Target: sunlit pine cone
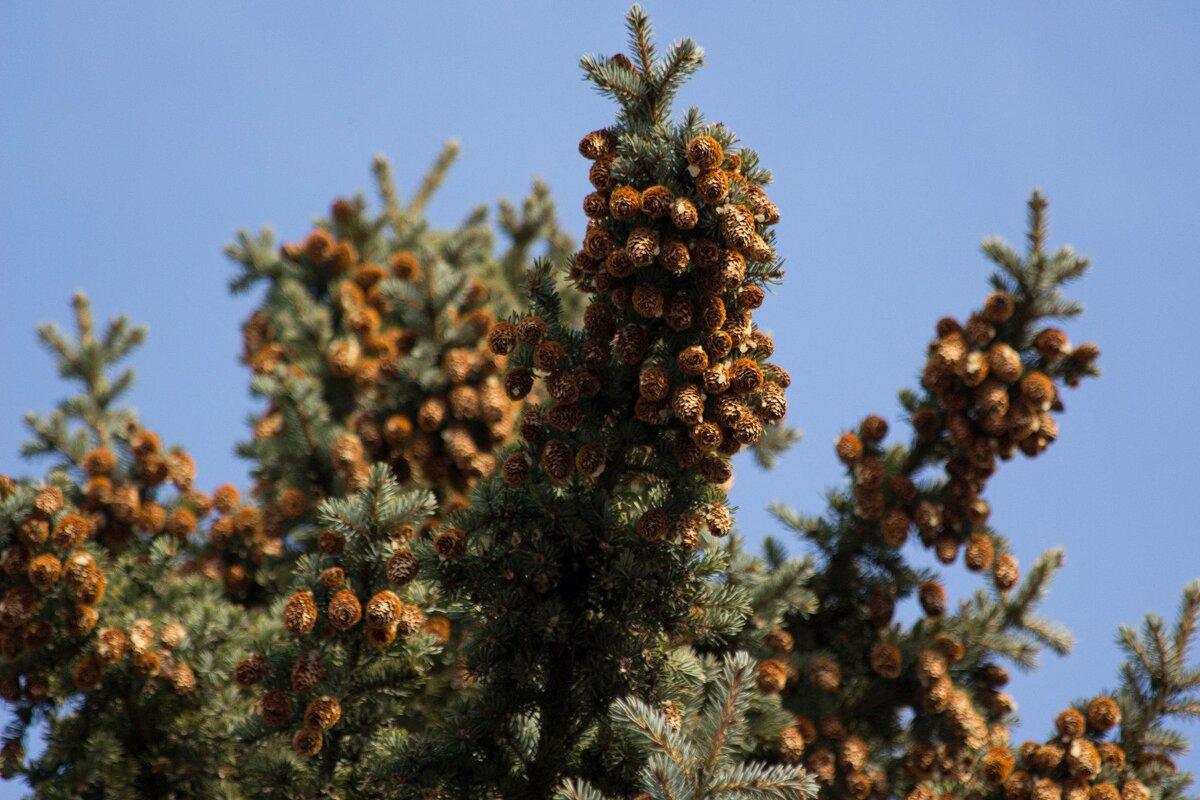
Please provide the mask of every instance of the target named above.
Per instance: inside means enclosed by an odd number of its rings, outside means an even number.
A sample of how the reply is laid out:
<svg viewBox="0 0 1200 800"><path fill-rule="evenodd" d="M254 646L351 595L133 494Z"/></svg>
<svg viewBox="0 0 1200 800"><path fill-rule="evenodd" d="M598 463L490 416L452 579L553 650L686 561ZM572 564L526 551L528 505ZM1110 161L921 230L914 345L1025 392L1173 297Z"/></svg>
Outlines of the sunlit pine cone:
<svg viewBox="0 0 1200 800"><path fill-rule="evenodd" d="M307 591L301 591L292 595L285 605L283 613L283 620L285 628L294 635L307 635L313 628L317 619L318 613L313 594Z"/></svg>
<svg viewBox="0 0 1200 800"><path fill-rule="evenodd" d="M685 198L677 198L670 204L669 213L671 221L675 228L685 231L693 229L698 223L699 217L697 208L691 201Z"/></svg>
<svg viewBox="0 0 1200 800"><path fill-rule="evenodd" d="M1121 716L1119 707L1113 697L1099 696L1089 702L1086 709L1086 717L1088 725L1091 729L1101 733L1107 732L1120 723Z"/></svg>
<svg viewBox="0 0 1200 800"><path fill-rule="evenodd" d="M293 748L297 754L303 757L311 757L316 755L322 750L323 742L322 732L318 729L305 726L296 732L293 738Z"/></svg>
<svg viewBox="0 0 1200 800"><path fill-rule="evenodd" d="M320 731L326 731L332 728L341 718L342 711L339 701L331 695L323 695L311 701L306 708L304 715L304 722L307 727Z"/></svg>
<svg viewBox="0 0 1200 800"><path fill-rule="evenodd" d="M756 680L757 686L762 691L769 694L777 694L785 689L788 678L787 663L779 659L769 659L759 663Z"/></svg>
<svg viewBox="0 0 1200 800"><path fill-rule="evenodd" d="M704 171L720 166L725 158L724 151L716 139L710 136L699 136L689 140L686 151L686 157L693 177Z"/></svg>

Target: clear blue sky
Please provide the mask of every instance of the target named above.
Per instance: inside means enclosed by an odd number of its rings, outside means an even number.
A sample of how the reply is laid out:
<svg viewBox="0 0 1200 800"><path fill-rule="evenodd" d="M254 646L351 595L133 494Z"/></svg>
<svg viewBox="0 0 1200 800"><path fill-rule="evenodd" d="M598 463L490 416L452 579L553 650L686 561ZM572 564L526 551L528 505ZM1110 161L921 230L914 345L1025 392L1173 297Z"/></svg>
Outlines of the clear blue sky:
<svg viewBox="0 0 1200 800"><path fill-rule="evenodd" d="M913 381L937 317L968 312L983 297L987 267L976 250L982 236L999 233L1019 243L1028 191L1040 185L1052 200L1053 239L1093 256L1097 267L1075 291L1090 309L1070 333L1102 344L1104 377L1068 395L1061 439L1042 459L1008 464L989 489L996 523L1027 566L1046 546L1063 545L1069 557L1046 610L1077 632L1077 653L1014 681L1026 737L1043 737L1064 702L1115 683L1115 626L1153 610L1172 616L1183 585L1200 574L1193 445L1200 435L1196 310L1200 292L1194 236L1200 209L1200 5L1091 2L871 4L649 3L661 40L693 36L707 49L708 63L680 99L731 125L774 171L789 278L761 313L794 380L789 421L807 436L772 475L741 465L735 495L742 529L755 539L775 528L763 509L775 498L818 511L823 490L840 476L831 445L838 431L872 410L896 418L895 390ZM122 311L151 327L150 343L133 359L142 379L133 397L146 422L195 453L202 487L245 478L247 466L232 455L251 403L236 355L249 299L227 297L223 246L239 226L273 225L285 237L298 237L333 196L368 187L371 155L389 153L408 188L445 138L461 137L465 156L431 210L434 221L450 225L477 202L522 194L535 174L550 181L570 229L580 234L587 165L575 152L580 135L611 120L612 107L583 84L575 62L582 53L623 48L622 2L560 3L317 3L77 4L45 2L0 5L0 473L33 471L17 457L23 411L48 408L61 393L49 359L35 345L34 324L68 318L67 300L75 288L88 289L102 318ZM955 570L950 589L961 597L977 583Z"/></svg>

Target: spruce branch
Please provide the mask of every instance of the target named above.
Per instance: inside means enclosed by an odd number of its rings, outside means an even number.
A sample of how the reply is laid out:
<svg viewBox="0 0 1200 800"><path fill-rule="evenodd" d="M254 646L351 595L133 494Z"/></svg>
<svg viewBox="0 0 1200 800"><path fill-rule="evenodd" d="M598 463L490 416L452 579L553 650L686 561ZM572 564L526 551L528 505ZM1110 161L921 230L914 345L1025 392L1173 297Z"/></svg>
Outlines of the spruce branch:
<svg viewBox="0 0 1200 800"><path fill-rule="evenodd" d="M1128 626L1121 626L1117 641L1128 657L1121 668L1122 681L1115 696L1121 711L1119 743L1126 755L1127 774L1160 791L1164 797L1181 797L1192 780L1191 774L1177 772L1172 757L1188 750L1188 743L1181 733L1168 727L1172 719L1195 719L1200 708L1200 668L1189 665L1189 653L1196 631L1196 620L1200 612L1200 580L1186 586L1174 626L1168 626L1159 616L1147 615L1139 632Z"/></svg>
<svg viewBox="0 0 1200 800"><path fill-rule="evenodd" d="M396 236L401 236L404 229L404 223L405 215L397 189L390 161L387 157L378 153L373 160L373 172L376 182L378 193L383 204L383 210L381 220L389 224Z"/></svg>
<svg viewBox="0 0 1200 800"><path fill-rule="evenodd" d="M639 4L634 4L626 16L626 21L628 32L630 50L636 55L641 75L648 77L652 75L656 64L652 23Z"/></svg>
<svg viewBox="0 0 1200 800"><path fill-rule="evenodd" d="M407 216L415 218L422 215L428 202L444 182L451 168L461 155L461 146L457 139L451 139L444 143L443 148L432 166L423 177L411 201L405 209Z"/></svg>
<svg viewBox="0 0 1200 800"><path fill-rule="evenodd" d="M639 774L639 786L652 797L698 800L748 800L762 798L810 798L816 796L816 782L798 766L774 765L744 760L747 718L755 669L754 661L743 651L726 656L704 688L702 708L696 712L696 718L671 723L661 710L631 696L615 702L610 713L618 733L636 744L644 763ZM571 779L564 782L555 797L603 797L589 783Z"/></svg>
<svg viewBox="0 0 1200 800"><path fill-rule="evenodd" d="M57 367L62 380L80 383L80 391L62 401L49 416L27 415L26 422L35 437L21 446L25 457L57 454L65 465L77 465L88 449L112 447L114 435L132 419L132 410L113 406L128 391L134 380L134 370L127 368L113 375L111 370L145 340L146 328L139 326L130 326L127 317L122 315L111 320L103 333L97 337L89 300L83 292L75 292L71 302L75 318L76 335L74 340L53 323L38 326L38 334L40 342L57 357Z"/></svg>
<svg viewBox="0 0 1200 800"><path fill-rule="evenodd" d="M662 126L668 120L672 103L679 89L703 64L703 50L689 38L674 44L664 60L657 57L650 20L639 4L635 4L625 17L632 60L622 55L611 58L589 55L582 58L580 64L586 77L600 93L610 97L622 106L619 120L637 120L652 126ZM628 140L638 150L636 135Z"/></svg>

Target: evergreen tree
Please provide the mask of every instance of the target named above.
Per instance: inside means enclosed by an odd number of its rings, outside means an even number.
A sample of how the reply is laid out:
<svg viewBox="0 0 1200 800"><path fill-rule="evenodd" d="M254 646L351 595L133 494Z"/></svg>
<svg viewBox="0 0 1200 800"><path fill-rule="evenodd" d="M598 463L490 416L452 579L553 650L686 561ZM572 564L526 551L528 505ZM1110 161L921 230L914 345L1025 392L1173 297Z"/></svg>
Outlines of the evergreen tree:
<svg viewBox="0 0 1200 800"><path fill-rule="evenodd" d="M1188 587L1174 627L1154 616L1118 635L1127 656L1115 688L1076 700L1058 714L1046 741L1012 742L1015 701L1005 690L1009 668L1033 668L1041 651L1068 652L1070 634L1037 611L1064 556L1051 550L1022 574L1004 536L989 525L988 479L1018 453L1034 458L1058 439L1063 390L1098 374L1096 345L1073 345L1059 325L1082 311L1062 290L1090 266L1070 249L1047 250L1046 200L1033 193L1026 252L990 239L991 292L966 320L940 319L917 386L899 396L911 430L893 445L883 418L870 414L836 441L846 479L817 516L773 509L807 551L797 558L769 537L760 556L747 551L726 501L733 455L748 447L765 466L797 438L783 423L789 375L769 361L776 345L752 317L782 273L773 227L781 219L756 153L694 108L676 117L672 101L702 62L702 50L687 38L658 53L647 17L637 5L627 14L630 54L582 59L587 81L617 104L616 122L582 137L593 191L582 200L588 231L576 251L541 181L520 205L500 202L494 232L483 206L446 231L429 225L424 210L458 153L451 142L404 203L385 159L376 160L377 212L360 196L338 199L304 239L277 246L271 233L237 235L233 291L262 291L242 331L253 393L264 402L240 451L251 463L253 486L198 490L192 458L166 445L120 402L134 376L118 365L145 336L121 317L98 333L86 297L75 297L76 337L46 325L39 333L79 392L46 416L30 415L27 454L48 464L39 479L0 477L0 694L10 712L0 767L44 798L515 798L532 800L822 798L834 800L1177 800L1192 781L1172 760L1188 746L1172 722L1200 715L1200 670L1190 663L1200 610L1200 582ZM960 560L988 584L954 605L935 571L909 563L902 548L912 535L945 566ZM923 614L911 624L895 620L896 603L914 596ZM26 758L31 731L46 730L42 754Z"/></svg>
<svg viewBox="0 0 1200 800"><path fill-rule="evenodd" d="M254 237L243 231L227 253L241 267L230 288L240 293L265 284L264 300L243 326L244 361L253 371L252 392L268 401L265 410L253 420L253 439L239 448L254 463L254 504L233 510L228 521L215 528L211 549L199 566L222 575L230 593L244 602L263 603L289 582L291 532L311 526L319 500L355 490L365 479L369 463L387 462L399 483L417 482L432 489L444 510L459 507L473 482L494 470L493 448L511 435L510 406L495 375L502 365L480 342L530 268L529 257L540 245L550 257L560 257L571 241L559 228L547 188L537 181L519 213L504 201L499 214L508 247L497 257L492 256L494 237L481 205L459 227L445 231L432 228L423 212L458 155L458 144L447 143L408 203L401 203L387 159L377 157L374 170L383 207L371 214L363 197L341 198L303 241L277 247L269 229Z"/></svg>
<svg viewBox="0 0 1200 800"><path fill-rule="evenodd" d="M673 701L686 687L686 644L728 636L744 623L743 593L711 580L728 565L723 548L708 546L709 537L728 535L732 522L723 487L733 475L728 459L784 415L787 373L766 363L774 344L751 323L767 283L781 277L769 230L779 213L762 188L770 176L723 125L707 125L696 109L672 121L670 104L682 84L701 64L701 49L686 39L658 59L646 17L636 8L629 18L631 57L585 58L582 65L596 88L619 102L618 124L586 135L580 143L595 191L583 202L592 224L569 270L577 290L592 295L579 330L566 324L547 264L531 283L530 313L496 325L488 336L492 351L510 357L504 387L512 399L523 399L540 380L548 400L525 408L519 427L522 440L507 451L501 472L479 485L468 509L439 531L424 552L448 597L474 618L475 633L465 652L475 687L455 704L444 726L379 761L406 781L431 781L457 795L545 798L566 776L584 775L605 791L627 790L637 766L618 756L608 710L613 701L633 692L659 703Z"/></svg>
<svg viewBox="0 0 1200 800"><path fill-rule="evenodd" d="M1 686L13 713L2 752L6 776L21 772L40 797L56 798L188 795L218 797L227 793L220 776L233 754L231 715L214 713L233 706L222 657L245 647L237 641L250 627L237 608L227 605L212 582L180 574L187 541L214 506L210 497L194 487L194 463L182 448L164 448L156 434L142 426L134 412L118 404L133 382L133 371L111 372L144 338L144 331L118 317L101 333L95 330L88 299L78 293L73 302L78 333L74 341L52 324L38 330L43 343L57 355L61 377L81 385L48 416L28 415L32 436L23 453L53 459L43 481L0 479L0 543L3 553ZM22 764L26 731L37 720L46 724L46 746L40 757Z"/></svg>
<svg viewBox="0 0 1200 800"><path fill-rule="evenodd" d="M838 439L835 450L847 469L850 488L831 493L829 514L809 519L779 507L779 518L811 543L818 560L809 588L819 600L817 613L792 619L763 637L775 654L760 665L760 686L785 693L784 704L799 715L780 740L781 757L803 761L833 796L916 791L982 793L995 782L976 771L979 752L1005 743L1014 702L999 689L1008 681L1001 661L1032 667L1040 647L1067 652L1071 638L1062 628L1037 616L1036 609L1062 559L1059 551L1046 554L1020 583L1018 566L1003 538L987 525L990 509L983 495L989 476L1018 451L1035 457L1058 437L1059 383L1074 385L1095 371L1096 346L1071 347L1064 333L1046 323L1079 313L1080 308L1063 297L1059 287L1083 274L1089 263L1066 248L1044 253L1045 202L1036 192L1030 203L1030 251L1025 259L1000 241L985 242L984 251L997 265L992 292L964 325L949 317L938 322L919 391L901 393L914 432L907 446L884 446L888 425L874 414ZM947 565L961 557L968 570L991 575L992 593L981 592L954 611L936 574L907 565L899 549L912 532ZM896 601L916 594L924 616L908 628L892 621Z"/></svg>

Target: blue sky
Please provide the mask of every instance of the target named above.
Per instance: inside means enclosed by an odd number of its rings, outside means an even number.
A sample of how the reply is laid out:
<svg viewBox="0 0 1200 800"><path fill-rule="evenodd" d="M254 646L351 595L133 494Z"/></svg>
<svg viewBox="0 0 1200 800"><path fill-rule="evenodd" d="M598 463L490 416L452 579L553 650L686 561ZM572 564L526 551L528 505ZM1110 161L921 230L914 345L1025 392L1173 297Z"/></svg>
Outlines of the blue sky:
<svg viewBox="0 0 1200 800"><path fill-rule="evenodd" d="M1068 562L1045 609L1077 633L1076 652L1014 682L1025 737L1043 738L1063 703L1116 682L1115 626L1153 610L1172 617L1184 584L1200 575L1191 444L1200 437L1196 308L1200 295L1194 234L1200 216L1200 5L1092 2L869 4L648 4L662 42L692 35L707 49L708 63L679 99L732 126L774 172L788 279L761 311L762 324L776 334L778 360L794 374L789 421L807 434L772 475L742 463L734 496L742 529L756 539L776 528L763 509L776 498L814 512L840 473L831 448L837 433L871 411L897 419L896 388L914 381L936 318L965 314L984 297L987 266L977 252L981 237L997 233L1020 243L1027 193L1039 185L1052 200L1052 242L1069 243L1095 259L1095 272L1074 289L1090 310L1070 331L1075 341L1099 341L1105 377L1068 395L1060 440L1043 458L1008 464L989 487L994 521L1027 566L1046 546L1066 546ZM68 319L67 299L76 287L90 291L101 318L123 311L151 328L149 344L132 359L142 378L132 398L148 424L195 453L201 486L244 480L247 466L232 454L251 403L236 355L250 300L226 295L230 266L220 252L237 228L270 224L285 237L298 237L334 196L368 188L371 155L389 154L406 189L449 136L463 140L463 159L430 210L435 223L452 224L477 203L522 194L535 174L550 182L568 227L580 234L587 165L575 150L580 135L611 120L612 107L583 84L575 62L582 53L622 49L624 2L319 5L315 3L0 4L0 473L30 472L17 456L24 411L49 408L62 391L32 332L36 322ZM964 597L977 583L955 569L950 591Z"/></svg>

